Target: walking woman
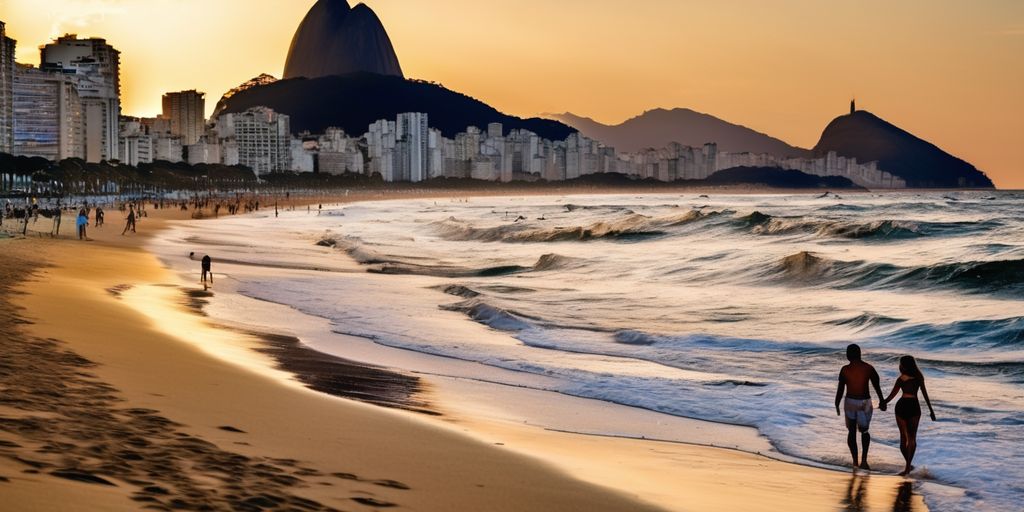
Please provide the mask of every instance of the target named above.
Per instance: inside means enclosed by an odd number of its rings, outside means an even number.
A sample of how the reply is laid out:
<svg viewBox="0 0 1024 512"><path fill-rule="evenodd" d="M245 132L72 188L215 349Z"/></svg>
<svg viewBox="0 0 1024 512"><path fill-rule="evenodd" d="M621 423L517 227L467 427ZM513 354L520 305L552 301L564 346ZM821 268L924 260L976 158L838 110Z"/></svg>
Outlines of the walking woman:
<svg viewBox="0 0 1024 512"><path fill-rule="evenodd" d="M922 411L917 395L919 390L923 396L930 412L931 421L937 421L925 384L925 379L916 362L912 356L907 355L900 358L899 368L901 374L897 379L890 394L882 404L888 404L902 390L902 395L895 407L894 411L901 438L901 444L900 448L906 462L905 469L898 475L906 477L914 468L912 462L917 448L917 433Z"/></svg>

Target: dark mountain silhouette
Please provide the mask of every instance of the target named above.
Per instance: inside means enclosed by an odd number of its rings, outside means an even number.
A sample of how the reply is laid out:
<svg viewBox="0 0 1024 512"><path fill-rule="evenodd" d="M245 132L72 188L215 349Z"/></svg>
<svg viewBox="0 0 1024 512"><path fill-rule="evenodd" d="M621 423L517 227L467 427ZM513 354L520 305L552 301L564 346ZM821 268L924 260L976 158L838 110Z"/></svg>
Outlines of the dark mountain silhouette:
<svg viewBox="0 0 1024 512"><path fill-rule="evenodd" d="M265 106L291 117L290 123L293 133L309 132L322 133L327 127L338 127L355 136L365 133L369 125L380 119L394 120L400 112L424 112L428 114L430 127L439 129L446 137L452 138L472 125L484 130L489 122L503 123L506 134L511 129L525 129L549 140L563 140L576 130L556 121L536 118L524 119L505 114L476 99L447 89L437 84L371 73L354 73L341 76L331 76L313 79L300 78L280 81L240 90L224 100L224 113L238 113L257 106Z"/></svg>
<svg viewBox="0 0 1024 512"><path fill-rule="evenodd" d="M580 131L584 135L614 147L619 151L634 152L649 148L662 148L674 142L689 146L699 147L706 143L716 142L720 151L766 153L781 156L805 156L810 153L804 149L792 146L778 139L742 126L730 123L710 115L687 109L678 108L673 110L659 109L651 110L615 126L605 125L588 118L577 116L570 113L548 115Z"/></svg>
<svg viewBox="0 0 1024 512"><path fill-rule="evenodd" d="M880 169L905 179L910 187L939 188L994 188L993 182L983 173L970 164L945 152L936 146L909 133L867 111L861 110L836 118L827 126L814 150L815 155L822 156L833 150L840 156L856 158L860 162L877 161Z"/></svg>
<svg viewBox="0 0 1024 512"><path fill-rule="evenodd" d="M371 8L361 3L351 8L346 0L319 0L309 11L294 35L285 66L284 79L301 77L312 78L356 72L369 72L400 77L404 76L392 43L380 20Z"/></svg>
<svg viewBox="0 0 1024 512"><path fill-rule="evenodd" d="M776 167L736 167L715 172L703 181L709 185L761 185L776 188L799 189L827 188L832 189L864 189L845 177L839 176L820 176L807 174L797 170L783 169Z"/></svg>
<svg viewBox="0 0 1024 512"><path fill-rule="evenodd" d="M268 74L264 73L226 92L218 102L211 118L215 119L223 112L227 105L227 100L236 94L240 92L251 88L276 82L276 78Z"/></svg>

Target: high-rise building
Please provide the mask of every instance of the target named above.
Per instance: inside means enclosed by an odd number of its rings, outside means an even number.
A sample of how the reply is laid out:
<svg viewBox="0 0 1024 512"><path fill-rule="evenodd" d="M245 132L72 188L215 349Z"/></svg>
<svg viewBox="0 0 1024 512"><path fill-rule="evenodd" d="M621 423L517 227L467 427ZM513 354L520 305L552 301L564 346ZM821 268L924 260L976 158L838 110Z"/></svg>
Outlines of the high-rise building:
<svg viewBox="0 0 1024 512"><path fill-rule="evenodd" d="M13 84L15 68L15 57L16 41L6 36L5 24L0 21L0 152L10 153L13 149Z"/></svg>
<svg viewBox="0 0 1024 512"><path fill-rule="evenodd" d="M76 79L61 73L48 73L30 66L18 64L14 73L13 98L13 155L41 157L54 161L84 157L82 112Z"/></svg>
<svg viewBox="0 0 1024 512"><path fill-rule="evenodd" d="M100 38L80 39L73 33L59 38L41 48L41 68L45 71L66 73L75 76L82 105L84 123L85 159L90 162L115 159L118 155L120 109L119 52Z"/></svg>
<svg viewBox="0 0 1024 512"><path fill-rule="evenodd" d="M139 118L133 118L123 117L120 122L120 128L119 159L122 163L133 166L137 166L143 163L151 163L154 159L154 137L147 132L147 128Z"/></svg>
<svg viewBox="0 0 1024 512"><path fill-rule="evenodd" d="M224 162L229 165L235 164L233 156L229 156L234 147L237 147L237 163L250 168L258 175L292 170L291 159L290 117L264 107L256 107L241 113L225 114L218 121L218 136L222 139L229 139L225 151Z"/></svg>
<svg viewBox="0 0 1024 512"><path fill-rule="evenodd" d="M193 145L199 141L204 132L205 118L205 93L191 90L164 94L162 100L163 112L162 117L170 121L170 130L173 135L180 136L185 145Z"/></svg>
<svg viewBox="0 0 1024 512"><path fill-rule="evenodd" d="M393 181L400 181L419 182L428 179L430 175L429 169L430 159L428 113L402 113L397 115L396 124L397 133L396 150L396 171Z"/></svg>
<svg viewBox="0 0 1024 512"><path fill-rule="evenodd" d="M487 127L487 131L488 137L493 138L499 138L503 136L503 125L500 123L489 123Z"/></svg>

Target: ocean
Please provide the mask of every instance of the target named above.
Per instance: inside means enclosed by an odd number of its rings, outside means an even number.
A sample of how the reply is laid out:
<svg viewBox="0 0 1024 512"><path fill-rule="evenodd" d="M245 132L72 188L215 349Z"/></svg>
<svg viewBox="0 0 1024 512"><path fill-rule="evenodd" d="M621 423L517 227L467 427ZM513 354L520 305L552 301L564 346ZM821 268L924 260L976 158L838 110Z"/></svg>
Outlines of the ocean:
<svg viewBox="0 0 1024 512"><path fill-rule="evenodd" d="M216 266L243 296L286 306L325 323L318 349L345 356L344 345L331 346L331 333L357 336L378 344L504 370L486 377L501 384L503 374L524 375L513 384L615 403L672 415L754 427L781 454L823 464L848 465L845 427L832 406L847 343L856 342L881 375L885 394L893 387L900 355L914 354L924 372L938 421L922 418L916 464L920 480L960 488L961 492L923 492L933 510L1013 510L1024 496L1024 213L1024 194L1005 192L906 193L896 194L749 195L685 194L497 197L369 202L282 213L277 219L272 211L179 226L164 233L152 246L173 268L191 272L196 264L183 256L192 251L212 254ZM874 469L894 473L902 468L898 433L891 410L874 412L872 462Z"/></svg>

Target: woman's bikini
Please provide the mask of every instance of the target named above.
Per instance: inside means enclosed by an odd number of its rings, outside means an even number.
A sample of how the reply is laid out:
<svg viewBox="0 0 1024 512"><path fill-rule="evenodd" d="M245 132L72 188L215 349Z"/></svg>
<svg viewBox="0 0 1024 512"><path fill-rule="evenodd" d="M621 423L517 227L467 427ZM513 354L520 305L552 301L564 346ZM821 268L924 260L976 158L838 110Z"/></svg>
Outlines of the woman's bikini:
<svg viewBox="0 0 1024 512"><path fill-rule="evenodd" d="M916 378L912 377L899 380L899 385L903 392L903 395L897 403L894 412L897 417L906 420L921 416L921 409L917 394L920 388L920 384Z"/></svg>

